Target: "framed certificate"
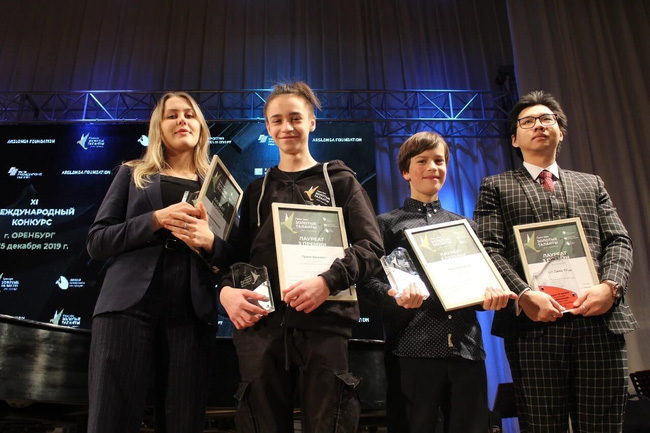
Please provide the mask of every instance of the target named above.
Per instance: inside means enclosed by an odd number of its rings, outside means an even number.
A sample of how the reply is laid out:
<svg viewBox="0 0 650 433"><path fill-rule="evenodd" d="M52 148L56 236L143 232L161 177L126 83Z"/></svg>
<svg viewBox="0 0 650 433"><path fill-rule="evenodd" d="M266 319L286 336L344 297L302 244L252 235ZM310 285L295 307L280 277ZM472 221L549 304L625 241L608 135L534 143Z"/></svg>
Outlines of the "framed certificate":
<svg viewBox="0 0 650 433"><path fill-rule="evenodd" d="M211 231L222 239L227 240L233 225L242 197L242 190L234 178L218 156L214 155L211 162L210 167L197 198L197 203L202 202L206 209Z"/></svg>
<svg viewBox="0 0 650 433"><path fill-rule="evenodd" d="M283 203L272 203L272 212L279 276L280 289L283 290L297 282L305 279L314 277L328 270L337 258L343 258L345 249L348 245L341 207L334 207L303 205ZM340 291L337 295L329 296L326 300L343 301L357 301L356 288L351 287Z"/></svg>
<svg viewBox="0 0 650 433"><path fill-rule="evenodd" d="M483 303L485 291L488 286L506 288L507 286L466 219L405 230L406 236L438 297L446 311Z"/></svg>
<svg viewBox="0 0 650 433"><path fill-rule="evenodd" d="M573 309L573 303L581 291L599 283L580 219L572 218L514 226L516 240L527 282L533 290L538 290L546 292L568 310Z"/></svg>

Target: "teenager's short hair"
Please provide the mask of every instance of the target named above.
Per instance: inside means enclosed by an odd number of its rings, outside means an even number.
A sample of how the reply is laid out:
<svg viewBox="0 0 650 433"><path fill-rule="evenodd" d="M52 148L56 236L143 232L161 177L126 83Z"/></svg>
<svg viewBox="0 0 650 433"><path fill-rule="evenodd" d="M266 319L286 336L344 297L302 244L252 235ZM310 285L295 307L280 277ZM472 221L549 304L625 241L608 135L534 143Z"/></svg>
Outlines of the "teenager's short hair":
<svg viewBox="0 0 650 433"><path fill-rule="evenodd" d="M299 81L275 84L271 93L266 99L263 111L264 117L266 118L267 107L272 100L277 97L283 95L296 95L301 97L306 101L312 112L312 115L315 115L315 109L321 109L321 104L311 88L305 82Z"/></svg>
<svg viewBox="0 0 650 433"><path fill-rule="evenodd" d="M437 133L427 131L423 131L415 134L408 138L401 146L399 150L397 163L401 174L409 171L411 158L416 156L427 150L436 148L440 145L444 146L445 163L448 164L449 160L449 149L445 140Z"/></svg>
<svg viewBox="0 0 650 433"><path fill-rule="evenodd" d="M560 130L565 136L567 133L567 127L568 123L567 118L559 103L552 94L541 90L533 91L521 97L511 112L509 122L509 131L511 136L516 135L519 115L525 109L537 105L544 105L557 115L557 122Z"/></svg>

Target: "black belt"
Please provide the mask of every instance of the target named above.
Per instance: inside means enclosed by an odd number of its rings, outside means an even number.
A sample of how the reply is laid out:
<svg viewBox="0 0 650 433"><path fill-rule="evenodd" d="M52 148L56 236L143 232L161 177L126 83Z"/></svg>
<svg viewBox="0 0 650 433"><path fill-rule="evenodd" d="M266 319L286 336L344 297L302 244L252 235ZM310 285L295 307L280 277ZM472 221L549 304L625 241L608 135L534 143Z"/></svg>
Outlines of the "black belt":
<svg viewBox="0 0 650 433"><path fill-rule="evenodd" d="M165 249L167 249L177 251L185 251L188 249L187 245L183 242L177 239L166 239L164 245Z"/></svg>

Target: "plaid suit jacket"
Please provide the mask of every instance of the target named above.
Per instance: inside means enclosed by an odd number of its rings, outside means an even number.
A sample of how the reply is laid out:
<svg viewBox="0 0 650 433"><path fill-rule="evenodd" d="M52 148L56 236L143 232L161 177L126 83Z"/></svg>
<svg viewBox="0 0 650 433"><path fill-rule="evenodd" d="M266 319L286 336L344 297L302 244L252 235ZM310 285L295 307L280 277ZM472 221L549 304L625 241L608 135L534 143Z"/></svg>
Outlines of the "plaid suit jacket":
<svg viewBox="0 0 650 433"><path fill-rule="evenodd" d="M513 226L542 221L540 190L525 168L514 170L484 178L481 184L480 191L474 214L480 239L511 290L517 294L528 287L516 243ZM560 179L566 197L569 217L580 217L599 280L610 279L619 283L627 291L627 282L632 266L632 242L616 211L600 177L595 175L559 169ZM520 335L534 336L544 332L549 323L533 322L523 313L516 317L513 301L508 307L495 314L492 329L494 335L505 337ZM622 334L637 329L638 325L625 301L625 295L619 305L615 305L601 317L606 327L615 334Z"/></svg>

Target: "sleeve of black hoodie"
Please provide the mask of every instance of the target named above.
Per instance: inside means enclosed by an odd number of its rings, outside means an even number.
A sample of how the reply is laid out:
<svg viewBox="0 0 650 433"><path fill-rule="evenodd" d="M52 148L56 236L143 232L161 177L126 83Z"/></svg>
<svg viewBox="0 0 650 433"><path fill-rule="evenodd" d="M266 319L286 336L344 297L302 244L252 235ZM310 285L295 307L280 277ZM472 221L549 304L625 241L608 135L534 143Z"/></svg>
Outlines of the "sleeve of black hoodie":
<svg viewBox="0 0 650 433"><path fill-rule="evenodd" d="M360 296L374 306L380 309L383 314L387 315L393 312L398 312L404 309L397 304L395 299L387 293L390 288L385 272L380 268L373 277L366 279L356 286ZM390 241L387 241L386 233L390 233L390 223L387 222L387 218L379 216L377 222L383 242L384 250L389 250L394 249L394 245L390 245Z"/></svg>
<svg viewBox="0 0 650 433"><path fill-rule="evenodd" d="M345 250L345 256L340 259L336 259L328 271L319 275L325 279L332 294L336 293L375 275L381 265L379 259L384 253L382 240L373 207L367 194L353 175L349 174L342 182L338 182L334 187L337 202L337 206L342 206L347 236L350 247ZM339 201L343 198L344 202Z"/></svg>

